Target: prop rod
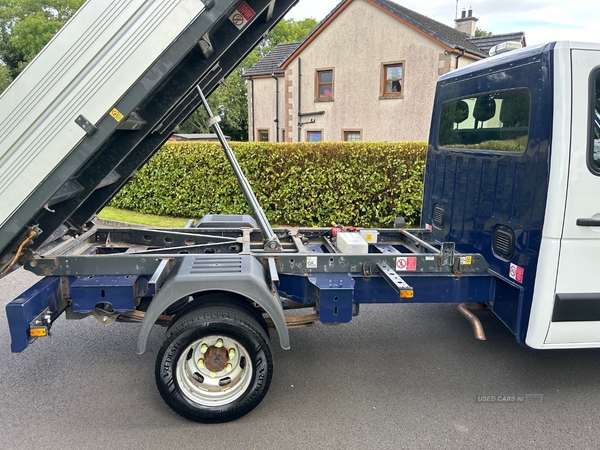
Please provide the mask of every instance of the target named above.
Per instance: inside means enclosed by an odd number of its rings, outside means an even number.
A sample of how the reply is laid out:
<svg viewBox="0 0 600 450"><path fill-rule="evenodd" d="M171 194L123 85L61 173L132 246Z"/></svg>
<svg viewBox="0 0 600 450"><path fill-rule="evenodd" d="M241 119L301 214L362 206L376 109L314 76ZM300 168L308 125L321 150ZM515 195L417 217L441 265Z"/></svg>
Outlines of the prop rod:
<svg viewBox="0 0 600 450"><path fill-rule="evenodd" d="M278 238L275 234L249 183L244 174L233 152L229 146L221 129L219 123L221 119L219 116L214 116L210 107L199 85L196 88L209 117L207 124L209 127L213 127L224 150L225 155L231 166L234 172L235 176L254 217L265 239L264 248L270 250L281 250L282 246Z"/></svg>

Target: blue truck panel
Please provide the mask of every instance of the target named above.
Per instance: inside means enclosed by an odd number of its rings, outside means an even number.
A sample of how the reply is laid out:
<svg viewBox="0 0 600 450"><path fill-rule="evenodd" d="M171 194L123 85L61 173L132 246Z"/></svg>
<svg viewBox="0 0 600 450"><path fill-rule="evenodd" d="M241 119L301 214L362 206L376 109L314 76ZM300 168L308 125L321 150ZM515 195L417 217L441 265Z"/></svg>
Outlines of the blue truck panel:
<svg viewBox="0 0 600 450"><path fill-rule="evenodd" d="M491 299L493 311L515 334L519 342L524 342L531 305L542 232L548 187L552 131L553 109L552 44L517 53L514 58L506 58L503 64L491 60L443 77L438 84L434 106L427 158L422 213L422 227L431 227L438 242L455 242L458 252L480 252L489 264L491 273L498 277L495 294ZM440 145L444 125L442 121L444 106L450 102L475 96L498 95L521 90L530 94L529 131L524 151L485 151ZM510 279L511 264L528 274L520 284ZM494 247L498 239L503 239L512 248L509 254L499 254ZM493 133L498 130L491 128L486 129L475 121L473 133Z"/></svg>
<svg viewBox="0 0 600 450"><path fill-rule="evenodd" d="M35 339L30 336L30 325L42 312L46 311L54 318L63 311L66 304L62 298L60 286L60 277L45 277L7 305L6 310L11 336L11 350L16 353L21 352Z"/></svg>

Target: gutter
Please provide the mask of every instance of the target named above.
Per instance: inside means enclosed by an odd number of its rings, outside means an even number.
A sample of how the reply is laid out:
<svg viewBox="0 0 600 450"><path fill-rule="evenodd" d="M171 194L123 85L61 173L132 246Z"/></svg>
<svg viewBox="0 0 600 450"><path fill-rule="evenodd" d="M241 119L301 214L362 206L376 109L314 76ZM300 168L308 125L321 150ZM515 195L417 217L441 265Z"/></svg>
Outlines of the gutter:
<svg viewBox="0 0 600 450"><path fill-rule="evenodd" d="M255 101L254 88L254 79L251 77L247 78L250 80L251 84L252 91L251 100L252 106L251 110L252 124L252 141L254 142L256 141L256 137L255 116L255 106L254 99Z"/></svg>
<svg viewBox="0 0 600 450"><path fill-rule="evenodd" d="M459 67L459 59L465 55L465 49L457 46L458 47L456 48L461 50L461 54L456 56L455 63L455 69L458 69Z"/></svg>
<svg viewBox="0 0 600 450"><path fill-rule="evenodd" d="M276 116L274 121L276 125L276 142L279 142L279 78L275 76L274 72L274 68L273 66L271 76L274 80L275 78L276 88L276 95L275 104L276 112L275 116Z"/></svg>

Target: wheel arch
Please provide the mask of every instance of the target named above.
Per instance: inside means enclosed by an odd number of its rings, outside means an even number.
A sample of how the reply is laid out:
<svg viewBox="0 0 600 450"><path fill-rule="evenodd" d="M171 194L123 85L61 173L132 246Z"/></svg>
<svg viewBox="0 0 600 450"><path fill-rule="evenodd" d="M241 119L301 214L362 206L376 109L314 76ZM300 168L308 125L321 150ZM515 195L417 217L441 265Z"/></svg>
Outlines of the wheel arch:
<svg viewBox="0 0 600 450"><path fill-rule="evenodd" d="M263 309L273 322L279 336L280 344L283 349L290 349L289 335L282 306L277 292L272 293L265 280L264 267L252 256L237 256L238 260L242 259L241 270L233 276L226 272L222 273L198 274L190 271L188 266L196 262L198 258L186 262L187 257L173 272L175 272L164 284L162 288L156 295L150 304L143 319L138 337L137 348L137 354L145 353L148 338L152 327L158 318L165 310L178 301L190 296L199 296L217 292L237 295L255 303Z"/></svg>

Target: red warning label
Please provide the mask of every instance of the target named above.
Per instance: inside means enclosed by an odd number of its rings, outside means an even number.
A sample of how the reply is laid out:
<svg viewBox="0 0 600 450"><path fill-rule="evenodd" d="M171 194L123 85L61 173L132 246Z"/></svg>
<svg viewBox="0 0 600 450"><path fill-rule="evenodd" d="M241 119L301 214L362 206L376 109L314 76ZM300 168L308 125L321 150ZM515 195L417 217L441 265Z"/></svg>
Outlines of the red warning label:
<svg viewBox="0 0 600 450"><path fill-rule="evenodd" d="M417 258L415 257L400 257L396 258L396 270L399 271L416 271L417 269Z"/></svg>
<svg viewBox="0 0 600 450"><path fill-rule="evenodd" d="M239 29L241 29L255 16L255 12L246 2L242 2L240 5L229 18L234 25Z"/></svg>
<svg viewBox="0 0 600 450"><path fill-rule="evenodd" d="M522 283L523 282L524 270L523 268L511 263L510 268L509 277L517 281L518 283Z"/></svg>

